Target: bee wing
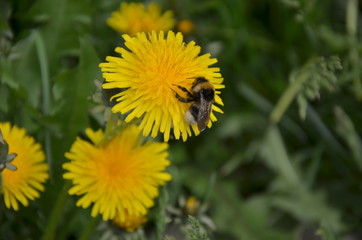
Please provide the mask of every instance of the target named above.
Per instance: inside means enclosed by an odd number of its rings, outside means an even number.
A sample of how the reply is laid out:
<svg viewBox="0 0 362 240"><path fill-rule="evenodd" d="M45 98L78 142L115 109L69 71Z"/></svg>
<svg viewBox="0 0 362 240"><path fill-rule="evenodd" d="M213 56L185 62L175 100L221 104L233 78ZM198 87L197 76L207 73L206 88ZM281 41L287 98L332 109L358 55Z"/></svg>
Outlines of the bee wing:
<svg viewBox="0 0 362 240"><path fill-rule="evenodd" d="M201 131L203 131L206 127L209 121L212 104L212 102L204 100L202 97L201 99L199 112L197 117L198 129Z"/></svg>

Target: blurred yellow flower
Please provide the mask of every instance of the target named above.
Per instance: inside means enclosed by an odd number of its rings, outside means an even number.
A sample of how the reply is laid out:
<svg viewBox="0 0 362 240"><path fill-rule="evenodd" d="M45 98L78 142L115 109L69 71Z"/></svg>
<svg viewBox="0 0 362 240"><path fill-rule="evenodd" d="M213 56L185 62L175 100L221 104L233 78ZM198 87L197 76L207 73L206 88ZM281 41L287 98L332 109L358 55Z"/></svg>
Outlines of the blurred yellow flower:
<svg viewBox="0 0 362 240"><path fill-rule="evenodd" d="M94 217L101 213L103 220L110 220L118 216L120 222L126 221L126 213L130 215L145 215L148 209L154 205L153 199L158 196L158 187L171 179L171 175L164 172L165 168L169 165L167 149L169 144L148 141L143 144L138 129L134 124L123 128L121 132L104 145L97 146L105 137L102 130L94 131L88 128L85 133L93 143L77 138L70 150L65 156L71 161L63 164L63 168L67 170L63 177L73 182L73 187L69 190L69 194L74 195L84 195L77 201L77 205L87 209L94 202L91 215Z"/></svg>
<svg viewBox="0 0 362 240"><path fill-rule="evenodd" d="M4 123L0 123L0 128L4 139L7 143L9 147L9 153L14 153L18 156L10 163L15 166L16 170L12 171L6 168L1 172L2 182L1 189L4 195L5 204L7 208L13 208L15 211L19 209L18 201L27 207L29 204L28 200L33 200L39 197L39 191L44 191L43 183L49 178L48 170L48 166L45 162L45 157L40 144L35 142L34 138L27 135L25 130L16 126L12 126L8 121Z"/></svg>
<svg viewBox="0 0 362 240"><path fill-rule="evenodd" d="M195 27L192 21L188 19L184 19L180 21L177 26L178 31L184 34L184 35L189 34L193 31Z"/></svg>
<svg viewBox="0 0 362 240"><path fill-rule="evenodd" d="M183 34L169 31L166 37L163 31L157 33L153 31L151 34L139 33L135 36L123 35L126 46L129 50L119 47L114 50L122 56L120 57L107 56L106 63L99 64L106 82L102 87L106 89L119 88L128 88L113 96L118 102L112 109L113 112L129 113L124 121L129 122L138 118L142 119L139 128L143 130L143 136L157 137L158 132L164 133L164 141L169 141L171 128L177 140L181 137L185 141L192 135L191 130L197 135L199 131L196 124L190 125L185 119L185 115L192 103L185 103L178 100L175 95L176 91L181 97L186 94L176 86L190 89L196 77L203 77L210 81L215 87L215 103L223 105L218 89L224 88L223 81L219 68L209 67L218 61L214 58L210 58L210 54L199 55L201 48L192 41L186 45L183 41ZM211 112L208 127L211 127L212 122L217 120L212 110ZM221 109L212 104L213 110L222 113Z"/></svg>
<svg viewBox="0 0 362 240"><path fill-rule="evenodd" d="M125 215L125 219L122 220L119 216L119 214L116 214L115 218L112 219L112 223L117 226L129 232L133 232L140 227L146 222L147 222L147 217L146 219L145 215L131 215L126 212Z"/></svg>
<svg viewBox="0 0 362 240"><path fill-rule="evenodd" d="M197 197L191 196L187 198L185 208L186 212L188 215L192 215L192 216L196 215L196 214L200 207L200 203L198 199L196 198Z"/></svg>
<svg viewBox="0 0 362 240"><path fill-rule="evenodd" d="M118 32L133 35L139 32L161 31L167 31L173 28L175 24L172 11L168 10L162 14L160 5L156 3L151 3L146 7L141 3L129 3L123 2L120 6L119 10L112 13L111 17L107 18L107 24L112 28Z"/></svg>

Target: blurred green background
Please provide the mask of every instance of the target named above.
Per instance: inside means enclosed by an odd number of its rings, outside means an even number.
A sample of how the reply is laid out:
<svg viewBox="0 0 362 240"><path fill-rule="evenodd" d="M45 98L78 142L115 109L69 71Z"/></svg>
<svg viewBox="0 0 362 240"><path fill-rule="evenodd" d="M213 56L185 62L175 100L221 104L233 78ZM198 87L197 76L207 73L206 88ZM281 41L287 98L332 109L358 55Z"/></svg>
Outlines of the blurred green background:
<svg viewBox="0 0 362 240"><path fill-rule="evenodd" d="M195 31L185 36L186 43L194 39L204 53L210 52L217 60L226 86L221 95L225 105L215 124L196 137L192 137L186 142L170 140L170 153L172 180L161 192L161 196L145 228L150 234L148 240L163 235L176 238L186 217L181 216L181 224L165 224L173 215L169 213L169 208L184 209L181 199L193 196L202 204L195 216L207 231L210 239L231 240L235 239L252 240L312 240L316 239L331 240L337 239L354 240L362 239L362 147L360 134L362 129L361 40L361 3L357 0L211 0L158 1L164 10L172 9L176 20L191 19L195 25ZM91 97L96 91L94 80L103 81L98 65L107 55L115 56L114 47L123 45L120 36L107 26L105 21L120 4L119 0L98 1L90 0L1 0L0 5L0 121L9 121L24 128L42 144L51 167L51 177L41 198L15 213L0 203L0 239L72 239L87 236L99 240L109 226L91 219L89 210L75 207L76 197L60 197L67 187L63 178L61 164L65 161L64 152L68 151L76 136L89 127L98 128L104 125L101 117L90 110L97 105Z"/></svg>

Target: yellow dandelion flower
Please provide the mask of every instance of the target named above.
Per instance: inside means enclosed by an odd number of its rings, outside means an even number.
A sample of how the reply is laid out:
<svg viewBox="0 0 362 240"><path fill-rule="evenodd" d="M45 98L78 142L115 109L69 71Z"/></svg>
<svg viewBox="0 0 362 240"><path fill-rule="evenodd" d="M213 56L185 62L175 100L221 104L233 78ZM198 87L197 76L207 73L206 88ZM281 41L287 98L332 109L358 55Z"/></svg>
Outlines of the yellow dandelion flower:
<svg viewBox="0 0 362 240"><path fill-rule="evenodd" d="M7 122L5 123L0 123L0 128L2 132L4 140L6 141L9 147L9 153L14 153L18 156L10 163L15 166L17 170L13 171L5 168L1 173L2 181L1 189L4 195L5 204L7 208L13 208L15 211L19 209L18 201L25 206L29 205L28 199L33 200L39 197L39 191L44 191L43 183L49 178L48 170L48 166L45 162L45 157L40 144L35 142L34 138L27 135L25 130L16 126L12 126Z"/></svg>
<svg viewBox="0 0 362 240"><path fill-rule="evenodd" d="M181 90L181 87L190 92L196 77L202 77L208 80L215 88L215 103L223 105L218 90L224 88L223 81L219 68L209 67L218 61L214 58L210 58L210 54L199 55L201 48L192 41L186 45L183 41L183 34L169 31L166 37L163 31L158 33L154 32L148 34L144 33L139 33L134 37L123 35L128 50L119 47L114 50L120 54L122 58L109 56L105 59L109 62L99 64L107 83L103 84L103 89L122 88L128 88L111 98L116 99L118 103L112 108L113 112L129 113L124 121L129 122L138 118L142 119L139 127L143 130L143 136L157 137L158 132L164 133L164 141L169 141L171 128L177 140L181 137L185 142L192 134L191 127L195 134L200 134L197 125L188 123L184 117L193 102L185 103L176 98L175 93L185 98L187 97L186 92ZM213 104L207 126L211 127L212 122L218 120L212 111L223 112Z"/></svg>
<svg viewBox="0 0 362 240"><path fill-rule="evenodd" d="M175 24L175 20L173 18L173 12L169 10L162 14L160 5L156 3L151 3L146 7L141 3L129 3L123 2L120 6L119 10L112 13L111 17L107 19L107 24L112 28L118 32L133 35L139 32L161 31L167 31L173 28Z"/></svg>
<svg viewBox="0 0 362 240"><path fill-rule="evenodd" d="M106 144L102 146L96 146L104 137L103 131L99 130L95 132L90 129L86 129L86 133L93 143L77 138L70 151L64 155L71 161L62 165L67 171L62 177L72 180L73 185L68 193L72 195L83 195L77 202L77 206L87 208L94 202L91 215L94 217L101 213L103 220L109 220L114 218L118 213L120 221L125 221L126 217L126 212L130 215L145 215L148 209L154 205L153 199L158 196L158 187L171 179L171 175L164 172L165 168L169 165L167 149L168 145L165 143L149 142L142 143L138 128L134 125L130 125L122 129L119 134L115 136Z"/></svg>
<svg viewBox="0 0 362 240"><path fill-rule="evenodd" d="M183 33L184 35L189 34L193 31L195 27L192 21L188 19L184 19L180 21L177 26L178 31Z"/></svg>
<svg viewBox="0 0 362 240"><path fill-rule="evenodd" d="M140 227L146 222L147 222L147 217L146 219L145 215L131 215L126 212L125 215L125 219L122 220L117 213L114 219L112 219L112 223L117 226L129 232L133 232Z"/></svg>

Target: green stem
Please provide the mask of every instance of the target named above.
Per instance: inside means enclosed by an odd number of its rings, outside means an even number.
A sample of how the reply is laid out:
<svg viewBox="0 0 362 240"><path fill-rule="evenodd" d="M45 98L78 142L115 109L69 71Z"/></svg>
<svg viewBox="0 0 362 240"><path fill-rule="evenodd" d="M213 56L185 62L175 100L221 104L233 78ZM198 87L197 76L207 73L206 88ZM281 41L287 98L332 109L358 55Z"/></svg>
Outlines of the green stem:
<svg viewBox="0 0 362 240"><path fill-rule="evenodd" d="M105 129L105 133L103 139L99 140L101 141L96 144L99 147L104 145L110 141L115 134L123 127L118 125L117 126L118 118L117 114L114 114L112 113L108 121Z"/></svg>
<svg viewBox="0 0 362 240"><path fill-rule="evenodd" d="M295 81L291 83L278 101L272 112L270 116L270 122L273 124L277 124L280 120L289 106L292 102L298 93L301 89L302 85L306 80L308 78L308 74L303 74L305 75L299 75L299 77Z"/></svg>
<svg viewBox="0 0 362 240"><path fill-rule="evenodd" d="M163 232L164 234L166 222L165 211L167 200L167 193L165 188L164 186L160 188L159 203L157 214L156 228L155 237L156 240L161 240L162 238Z"/></svg>
<svg viewBox="0 0 362 240"><path fill-rule="evenodd" d="M71 181L68 181L63 187L62 191L59 194L56 201L55 205L52 210L47 226L46 226L42 240L53 240L58 222L62 213L64 207L69 196L68 191L71 185Z"/></svg>
<svg viewBox="0 0 362 240"><path fill-rule="evenodd" d="M88 223L86 227L83 231L79 238L79 240L86 240L90 239L90 237L94 229L94 228L99 221L100 217L101 216L96 216L98 217L91 217L91 218Z"/></svg>
<svg viewBox="0 0 362 240"><path fill-rule="evenodd" d="M113 133L114 130L117 125L118 121L118 115L113 113L111 113L110 117L107 123L105 131L105 135L109 135Z"/></svg>
<svg viewBox="0 0 362 240"><path fill-rule="evenodd" d="M48 115L50 111L50 104L51 100L50 93L51 92L50 87L49 69L45 46L43 39L41 35L38 31L34 31L34 35L35 45L38 57L40 68L41 75L42 91L42 111L44 115ZM51 142L50 133L49 129L45 128L44 130L45 140L45 150L50 171L51 172L52 161L51 156L52 156L51 151Z"/></svg>
<svg viewBox="0 0 362 240"><path fill-rule="evenodd" d="M346 25L347 31L350 35L355 36L356 36L357 30L358 10L358 0L348 0L346 8Z"/></svg>
<svg viewBox="0 0 362 240"><path fill-rule="evenodd" d="M353 73L353 82L355 94L357 98L357 99L362 100L362 85L360 76L359 71L359 56L357 44L358 14L358 0L348 0L346 8L346 25L347 31L350 37L350 48L349 55L352 67Z"/></svg>

